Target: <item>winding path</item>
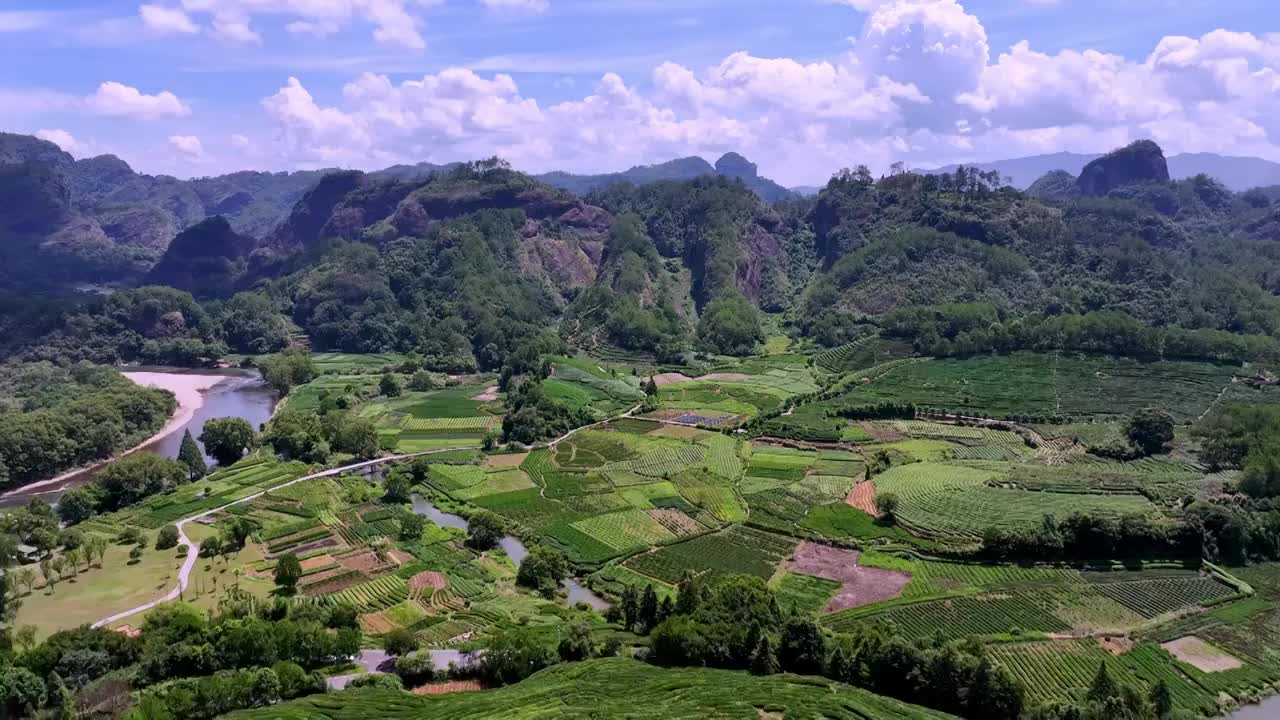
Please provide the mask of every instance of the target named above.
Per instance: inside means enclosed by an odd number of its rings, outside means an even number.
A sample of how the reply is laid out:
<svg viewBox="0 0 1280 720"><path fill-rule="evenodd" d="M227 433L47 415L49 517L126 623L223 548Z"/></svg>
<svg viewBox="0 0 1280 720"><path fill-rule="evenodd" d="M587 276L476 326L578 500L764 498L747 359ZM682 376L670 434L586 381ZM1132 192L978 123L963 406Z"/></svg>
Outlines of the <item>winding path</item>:
<svg viewBox="0 0 1280 720"><path fill-rule="evenodd" d="M202 519L236 505L251 501L273 491L306 481L335 475L372 466L440 453L455 451L459 448L447 448L380 458L326 470L292 480L282 484L212 509L207 510L180 520L175 523L179 534L179 544L187 547L187 553L179 574L177 586L161 598L110 616L94 623L93 627L104 626L178 598L187 588L190 574L199 560L199 547L185 534L185 527L188 523Z"/></svg>

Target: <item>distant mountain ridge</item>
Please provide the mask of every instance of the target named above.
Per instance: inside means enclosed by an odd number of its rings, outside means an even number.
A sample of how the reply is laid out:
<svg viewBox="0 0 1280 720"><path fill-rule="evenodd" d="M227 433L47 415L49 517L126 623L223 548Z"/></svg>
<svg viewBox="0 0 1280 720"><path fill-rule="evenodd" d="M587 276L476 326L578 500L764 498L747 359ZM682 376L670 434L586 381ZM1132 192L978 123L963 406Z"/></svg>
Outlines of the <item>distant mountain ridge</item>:
<svg viewBox="0 0 1280 720"><path fill-rule="evenodd" d="M1175 180L1189 178L1202 174L1215 178L1230 190L1240 192L1253 188L1280 184L1280 164L1258 158L1225 156L1209 153L1169 155L1167 162L1170 177ZM1062 152L965 165L985 171L995 170L1012 179L1012 184L1019 189L1027 189L1037 180L1054 170L1062 170L1078 177L1086 165L1104 156L1100 154L1083 154ZM952 173L958 165L949 165L940 168L920 171L931 174Z"/></svg>
<svg viewBox="0 0 1280 720"><path fill-rule="evenodd" d="M592 175L579 175L558 171L533 176L547 184L582 195L592 191L623 183L643 185L661 181L679 181L718 175L738 179L767 203L796 198L798 194L758 174L758 167L738 153L730 152L721 157L714 166L701 157L694 156L676 159L660 164L633 167L623 172Z"/></svg>

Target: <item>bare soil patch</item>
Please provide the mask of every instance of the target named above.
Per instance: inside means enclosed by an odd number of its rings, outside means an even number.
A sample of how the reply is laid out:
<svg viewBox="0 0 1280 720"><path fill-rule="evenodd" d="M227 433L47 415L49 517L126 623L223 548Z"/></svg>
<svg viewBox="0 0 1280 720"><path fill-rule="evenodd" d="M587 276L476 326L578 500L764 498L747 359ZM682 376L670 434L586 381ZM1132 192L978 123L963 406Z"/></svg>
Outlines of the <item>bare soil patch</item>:
<svg viewBox="0 0 1280 720"><path fill-rule="evenodd" d="M496 386L492 386L487 388L482 392L470 399L481 402L491 402L497 400L499 388Z"/></svg>
<svg viewBox="0 0 1280 720"><path fill-rule="evenodd" d="M1114 655L1121 655L1127 652L1135 646L1135 641L1127 637L1112 637L1104 636L1098 638L1100 645L1106 650Z"/></svg>
<svg viewBox="0 0 1280 720"><path fill-rule="evenodd" d="M1228 654L1198 637L1193 635L1180 638L1163 644L1160 646L1179 660L1207 673L1225 671L1239 668L1244 665L1240 660Z"/></svg>
<svg viewBox="0 0 1280 720"><path fill-rule="evenodd" d="M530 453L524 453L512 453L508 454L492 455L485 458L483 465L487 467L517 467L521 465Z"/></svg>
<svg viewBox="0 0 1280 720"><path fill-rule="evenodd" d="M444 589L447 585L447 578L441 573L433 571L426 571L413 576L408 582L408 586L411 591L418 590L429 587L436 591Z"/></svg>
<svg viewBox="0 0 1280 720"><path fill-rule="evenodd" d="M652 377L658 387L683 382L689 382L694 379L681 373L675 372L657 374Z"/></svg>
<svg viewBox="0 0 1280 720"><path fill-rule="evenodd" d="M790 571L841 582L842 586L830 600L824 611L829 613L892 599L899 596L911 578L910 573L857 566L858 551L832 547L806 541L797 546L792 558L787 562L786 569Z"/></svg>
<svg viewBox="0 0 1280 720"><path fill-rule="evenodd" d="M377 635L385 634L400 627L387 618L381 613L368 614L360 615L358 619L361 627L366 634Z"/></svg>
<svg viewBox="0 0 1280 720"><path fill-rule="evenodd" d="M340 544L338 539L332 536L330 536L316 541L288 548L283 548L279 552L272 554L268 554L267 557L274 559L286 554L293 554L300 555L315 550L324 548L335 547Z"/></svg>
<svg viewBox="0 0 1280 720"><path fill-rule="evenodd" d="M467 692L480 691L484 689L480 682L476 680L456 680L448 682L428 684L413 690L413 693L419 695L440 695L459 692Z"/></svg>
<svg viewBox="0 0 1280 720"><path fill-rule="evenodd" d="M368 571L379 567L383 564L380 560L375 552L370 551L361 553L348 557L342 558L339 562L342 566L353 570Z"/></svg>
<svg viewBox="0 0 1280 720"><path fill-rule="evenodd" d="M362 573L355 573L343 568L337 568L306 578L310 580L316 578L314 582L309 582L302 587L304 594L314 596L335 593L366 581L370 578Z"/></svg>
<svg viewBox="0 0 1280 720"><path fill-rule="evenodd" d="M404 551L396 549L391 549L384 552L388 560L398 566L412 561L416 558L410 554Z"/></svg>
<svg viewBox="0 0 1280 720"><path fill-rule="evenodd" d="M653 519L676 535L681 536L694 534L704 529L700 524L678 509L664 508L647 511Z"/></svg>
<svg viewBox="0 0 1280 720"><path fill-rule="evenodd" d="M325 554L306 559L300 563L301 568L304 572L327 566L333 563L335 560L331 555Z"/></svg>
<svg viewBox="0 0 1280 720"><path fill-rule="evenodd" d="M876 442L893 442L902 440L907 437L898 432L890 426L882 424L869 422L861 422L856 425L873 438Z"/></svg>
<svg viewBox="0 0 1280 720"><path fill-rule="evenodd" d="M855 508L862 510L873 517L878 517L877 509L874 502L875 496L875 485L873 480L867 480L858 483L851 491L846 499L846 504Z"/></svg>

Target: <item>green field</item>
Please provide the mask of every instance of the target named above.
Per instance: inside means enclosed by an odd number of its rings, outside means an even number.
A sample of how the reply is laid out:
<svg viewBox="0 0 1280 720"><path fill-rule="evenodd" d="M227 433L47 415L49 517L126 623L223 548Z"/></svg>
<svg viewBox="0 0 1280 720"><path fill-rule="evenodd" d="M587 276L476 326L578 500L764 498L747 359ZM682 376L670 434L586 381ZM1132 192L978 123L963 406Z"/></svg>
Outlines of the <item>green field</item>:
<svg viewBox="0 0 1280 720"><path fill-rule="evenodd" d="M659 668L629 659L613 658L555 666L519 684L494 691L423 697L392 691L362 690L317 696L261 710L234 713L227 717L281 720L367 720L371 718L510 718L514 720L621 717L636 718L726 718L760 720L763 709L788 717L851 720L920 720L951 717L824 680L782 675L760 678L747 673L708 669Z"/></svg>

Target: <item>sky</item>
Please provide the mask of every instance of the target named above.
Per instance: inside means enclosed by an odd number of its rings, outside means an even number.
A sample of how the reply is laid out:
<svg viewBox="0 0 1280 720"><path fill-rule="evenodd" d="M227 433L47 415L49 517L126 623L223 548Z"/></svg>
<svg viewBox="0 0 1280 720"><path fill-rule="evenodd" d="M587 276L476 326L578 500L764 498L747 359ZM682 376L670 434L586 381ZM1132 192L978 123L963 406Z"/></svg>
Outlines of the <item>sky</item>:
<svg viewBox="0 0 1280 720"><path fill-rule="evenodd" d="M790 186L823 184L833 172L862 163L881 171L896 161L923 168L1060 151L1102 152L1139 138L1154 138L1169 153L1206 152L1280 159L1280 18L1272 0L146 0L0 0L0 130L39 135L78 157L114 153L142 172L190 178L248 169L379 168L398 163L457 161L500 155L525 171L609 172L695 154L713 160L731 149L758 163L762 174Z"/></svg>

